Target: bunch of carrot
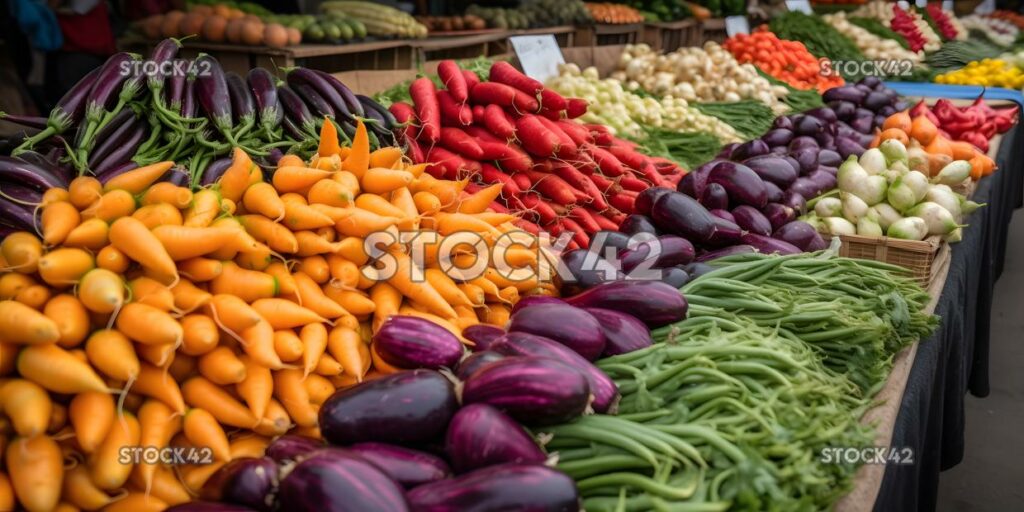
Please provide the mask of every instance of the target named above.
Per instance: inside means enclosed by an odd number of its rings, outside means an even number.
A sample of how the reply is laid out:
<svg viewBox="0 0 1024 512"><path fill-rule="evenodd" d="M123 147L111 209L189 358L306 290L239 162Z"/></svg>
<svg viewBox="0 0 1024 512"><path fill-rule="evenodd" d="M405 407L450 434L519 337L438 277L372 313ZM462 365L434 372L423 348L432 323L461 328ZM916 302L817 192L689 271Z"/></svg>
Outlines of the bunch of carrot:
<svg viewBox="0 0 1024 512"><path fill-rule="evenodd" d="M452 61L442 61L437 72L445 87L439 90L428 77L419 78L410 85L412 104L397 102L389 107L399 123L405 123L404 138L413 161L431 163L426 171L436 177L451 180L470 178L474 183L468 189L499 184L504 185L500 201L491 206L496 210L522 213L517 225L537 234L542 228L557 236L564 232L573 234L570 248L588 247L591 235L600 230L614 230L633 209L636 194L654 185L674 188L684 171L666 159L653 158L637 152L636 144L614 137L605 126L584 124L574 120L587 111L584 99L565 98L503 61L492 64L487 82Z"/></svg>
<svg viewBox="0 0 1024 512"><path fill-rule="evenodd" d="M970 178L975 181L996 171L996 165L992 158L969 142L952 139L937 126L938 120L931 112L922 111L919 106L907 111L894 113L885 120L880 131L869 146L876 147L882 142L889 139L895 139L907 146L911 169L920 171L929 176L935 176L947 165L955 160L964 160L969 162L971 166Z"/></svg>
<svg viewBox="0 0 1024 512"><path fill-rule="evenodd" d="M750 34L738 34L726 40L723 46L733 54L740 63L752 63L766 73L777 79L785 82L795 88L803 90L816 89L820 94L831 88L844 85L844 79L837 73L825 73L821 63L801 42L780 39L763 25Z"/></svg>
<svg viewBox="0 0 1024 512"><path fill-rule="evenodd" d="M309 162L286 154L269 181L244 151L235 149L232 165L214 186L196 192L157 180L174 164L163 162L124 173L103 185L91 177L76 178L67 189L51 188L42 199L39 233L17 232L0 241L0 453L5 453L5 470L0 471L0 510L52 511L60 502L84 510L155 510L186 501L226 462L241 457L259 457L271 437L290 431L316 437L318 408L335 390L396 369L379 359L368 340L390 314L413 315L433 321L459 335L464 327L481 322L503 325L520 293L554 293L551 287L534 281L508 282L491 268L477 278L458 282L439 270L438 243L425 246L424 282L413 278L414 262L401 242L377 246L395 259L397 270L385 280L364 247L364 238L374 232L435 231L444 239L475 231L490 243L503 233L516 232L513 215L487 211L502 185L465 193L466 182L440 180L422 172L426 164L407 164L399 148L370 149L365 126L360 121L351 147L340 147L333 123L324 123L317 155ZM206 447L213 464L177 466L126 461L124 447ZM534 266L539 253L528 248L536 239L519 231L518 244L505 253L511 266Z"/></svg>

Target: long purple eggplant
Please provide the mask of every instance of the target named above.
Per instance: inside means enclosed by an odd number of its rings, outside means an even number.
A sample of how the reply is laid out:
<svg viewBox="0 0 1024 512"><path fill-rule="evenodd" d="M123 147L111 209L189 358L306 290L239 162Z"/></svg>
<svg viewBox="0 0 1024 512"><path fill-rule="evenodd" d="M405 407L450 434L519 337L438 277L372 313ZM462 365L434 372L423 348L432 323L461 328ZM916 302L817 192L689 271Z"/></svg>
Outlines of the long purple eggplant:
<svg viewBox="0 0 1024 512"><path fill-rule="evenodd" d="M0 120L20 125L27 128L38 130L45 130L48 126L48 118L35 116L14 115L8 114L4 112L0 112Z"/></svg>
<svg viewBox="0 0 1024 512"><path fill-rule="evenodd" d="M0 156L0 180L13 182L32 187L42 191L52 188L66 188L68 184L56 176L54 172L32 163L26 161L18 157Z"/></svg>
<svg viewBox="0 0 1024 512"><path fill-rule="evenodd" d="M319 422L323 437L333 444L347 444L370 441L389 442L402 444L421 442L437 438L443 433L458 406L454 388L451 382L438 372L422 369L396 373L336 392L320 407Z"/></svg>
<svg viewBox="0 0 1024 512"><path fill-rule="evenodd" d="M570 304L582 308L603 308L631 314L652 328L659 327L685 319L688 306L684 297L677 289L659 281L613 281L598 285L565 300Z"/></svg>
<svg viewBox="0 0 1024 512"><path fill-rule="evenodd" d="M21 230L34 231L35 221L33 209L0 196L0 223L6 224Z"/></svg>
<svg viewBox="0 0 1024 512"><path fill-rule="evenodd" d="M75 85L66 92L51 111L47 119L47 127L39 133L27 138L12 152L15 156L22 151L33 149L35 144L56 134L61 134L77 124L82 120L90 91L96 83L102 68L96 68L87 74Z"/></svg>
<svg viewBox="0 0 1024 512"><path fill-rule="evenodd" d="M125 108L113 120L97 133L98 145L89 154L88 165L90 169L95 169L98 163L103 161L113 151L127 142L133 132L142 126L142 121L137 119L133 110Z"/></svg>
<svg viewBox="0 0 1024 512"><path fill-rule="evenodd" d="M512 314L508 328L510 332L522 332L545 337L561 343L588 361L592 361L598 358L604 350L606 341L597 320L581 309L570 305L547 305L526 307Z"/></svg>
<svg viewBox="0 0 1024 512"><path fill-rule="evenodd" d="M0 180L0 193L7 198L25 204L25 206L33 207L41 203L43 192L33 188L27 187L21 184Z"/></svg>
<svg viewBox="0 0 1024 512"><path fill-rule="evenodd" d="M618 388L612 380L591 363L564 345L546 337L519 332L511 332L494 343L492 350L510 356L525 356L544 357L562 362L572 367L584 375L587 380L593 399L591 405L596 413L607 413L613 410L619 397Z"/></svg>
<svg viewBox="0 0 1024 512"><path fill-rule="evenodd" d="M456 369L456 377L463 381L467 380L473 373L490 363L505 358L504 354L491 350L482 350L471 355L460 361Z"/></svg>
<svg viewBox="0 0 1024 512"><path fill-rule="evenodd" d="M354 444L347 449L358 455L376 467L394 481L408 489L424 484L444 479L451 476L452 472L447 463L438 457L424 452L385 443L368 442Z"/></svg>
<svg viewBox="0 0 1024 512"><path fill-rule="evenodd" d="M608 341L603 356L607 357L630 352L644 348L653 344L650 333L646 325L631 314L603 308L586 308L584 309L598 320Z"/></svg>
<svg viewBox="0 0 1024 512"><path fill-rule="evenodd" d="M55 146L49 149L45 154L30 150L19 153L18 158L38 167L48 170L62 183L68 183L78 175L73 172L72 164L61 161L66 157L66 148L62 141L60 146ZM62 137L58 135L53 137L53 139L59 139Z"/></svg>
<svg viewBox="0 0 1024 512"><path fill-rule="evenodd" d="M97 178L103 183L105 183L111 179L127 172L138 168L139 166L134 161L128 161L107 169L105 169L103 173L97 175Z"/></svg>
<svg viewBox="0 0 1024 512"><path fill-rule="evenodd" d="M334 448L325 448L311 454L299 463L281 480L277 496L280 509L298 512L404 512L409 510L403 491L399 485L370 463L346 450Z"/></svg>
<svg viewBox="0 0 1024 512"><path fill-rule="evenodd" d="M311 135L317 134L316 123L308 107L300 96L296 92L286 85L278 86L278 97L287 119L294 123L296 127Z"/></svg>
<svg viewBox="0 0 1024 512"><path fill-rule="evenodd" d="M657 199L652 207L652 219L664 230L680 236L692 242L702 242L711 237L715 228L714 218L703 205L685 194L676 192L663 195Z"/></svg>
<svg viewBox="0 0 1024 512"><path fill-rule="evenodd" d="M302 98L316 116L321 118L326 117L334 118L336 114L332 105L317 91L306 83L297 83L288 85Z"/></svg>
<svg viewBox="0 0 1024 512"><path fill-rule="evenodd" d="M102 181L104 181L103 175L107 174L116 167L130 161L140 146L147 136L147 130L145 125L141 123L134 128L126 138L124 144L116 148L105 158L97 163L92 170L99 178Z"/></svg>
<svg viewBox="0 0 1024 512"><path fill-rule="evenodd" d="M476 470L460 477L418 487L407 494L407 498L413 510L428 512L482 512L505 511L558 512L575 512L580 510L579 494L573 479L558 471L539 464L505 464Z"/></svg>
<svg viewBox="0 0 1024 512"><path fill-rule="evenodd" d="M392 113L386 108L368 96L356 94L355 96L360 104L367 113L372 110L378 113L383 119L385 128L392 129L397 125L397 121Z"/></svg>
<svg viewBox="0 0 1024 512"><path fill-rule="evenodd" d="M463 337L473 342L475 345L471 347L474 352L482 351L486 350L491 342L505 334L504 329L492 325L484 324L474 324L462 330Z"/></svg>
<svg viewBox="0 0 1024 512"><path fill-rule="evenodd" d="M165 85L164 104L172 113L180 115L181 111L182 103L187 83L187 73L179 73L175 72L169 77ZM179 67L179 62L187 62L182 59L175 59L175 68Z"/></svg>
<svg viewBox="0 0 1024 512"><path fill-rule="evenodd" d="M301 456L319 449L325 446L323 442L313 438L292 434L286 434L277 438L268 445L265 452L266 456L280 463L296 460Z"/></svg>
<svg viewBox="0 0 1024 512"><path fill-rule="evenodd" d="M314 72L326 81L341 97L350 115L357 116L365 116L364 105L358 99L358 97L341 81L332 75L321 70L314 70Z"/></svg>
<svg viewBox="0 0 1024 512"><path fill-rule="evenodd" d="M234 72L228 72L225 75L232 107L232 113L234 122L237 126L236 133L240 136L247 132L254 125L256 118L257 110L255 99L251 90L243 77Z"/></svg>
<svg viewBox="0 0 1024 512"><path fill-rule="evenodd" d="M644 215L649 217L654 203L659 197L672 191L671 189L664 187L651 187L639 193L634 203L634 213Z"/></svg>
<svg viewBox="0 0 1024 512"><path fill-rule="evenodd" d="M518 424L495 407L485 404L470 404L460 409L453 418L446 434L445 443L445 452L457 473L463 473L492 465L511 463L543 463L547 457L532 437Z"/></svg>
<svg viewBox="0 0 1024 512"><path fill-rule="evenodd" d="M195 66L203 72L197 75L195 82L196 87L195 92L196 98L217 130L233 145L237 145L233 132L233 115L231 99L225 74L217 59L207 54L200 54L195 61Z"/></svg>
<svg viewBox="0 0 1024 512"><path fill-rule="evenodd" d="M757 209L748 205L740 205L732 210L732 214L736 221L736 224L742 229L746 231L766 236L770 235L772 231L772 227L770 221Z"/></svg>
<svg viewBox="0 0 1024 512"><path fill-rule="evenodd" d="M263 68L257 67L250 70L247 76L247 83L253 95L258 111L259 122L264 132L269 133L275 129L283 121L284 113L279 102L276 81L269 71Z"/></svg>
<svg viewBox="0 0 1024 512"><path fill-rule="evenodd" d="M268 498L276 489L278 482L278 470L277 463L272 459L267 457L255 458L245 457L232 460L215 472L204 484L200 492L200 497L205 500L227 502L248 507L263 512L271 511L271 503Z"/></svg>
<svg viewBox="0 0 1024 512"><path fill-rule="evenodd" d="M742 164L731 162L724 162L715 166L708 175L708 183L717 183L724 187L732 203L737 203L750 205L756 208L762 208L767 202L767 194L761 177L748 167Z"/></svg>
<svg viewBox="0 0 1024 512"><path fill-rule="evenodd" d="M420 368L439 369L443 367L454 368L465 352L461 343L451 332L435 323L419 317L396 315L388 318L374 335L372 340L375 350L384 361L397 367L407 369Z"/></svg>
<svg viewBox="0 0 1024 512"><path fill-rule="evenodd" d="M511 309L511 314L517 313L518 311L527 307L538 305L565 305L566 303L563 299L545 295L531 295L520 299Z"/></svg>
<svg viewBox="0 0 1024 512"><path fill-rule="evenodd" d="M328 110L333 117L340 119L350 120L352 115L344 99L338 90L331 83L330 79L334 79L329 74L306 68L299 67L289 72L286 77L287 84L293 88L316 110L320 110L321 115L326 115Z"/></svg>
<svg viewBox="0 0 1024 512"><path fill-rule="evenodd" d="M208 186L214 184L226 171L230 167L232 160L229 156L212 161L204 170L200 181L203 186Z"/></svg>
<svg viewBox="0 0 1024 512"><path fill-rule="evenodd" d="M464 404L485 403L501 409L521 423L528 425L548 425L566 422L581 415L586 409L591 395L587 379L581 372L566 364L552 359L537 357L511 357L488 364L476 372L464 383L462 398Z"/></svg>
<svg viewBox="0 0 1024 512"><path fill-rule="evenodd" d="M95 134L105 124L129 101L141 91L143 83L139 64L141 57L136 54L121 52L109 58L101 68L95 84L87 98L84 121L85 127L79 149L79 162L85 162L85 153L92 148Z"/></svg>

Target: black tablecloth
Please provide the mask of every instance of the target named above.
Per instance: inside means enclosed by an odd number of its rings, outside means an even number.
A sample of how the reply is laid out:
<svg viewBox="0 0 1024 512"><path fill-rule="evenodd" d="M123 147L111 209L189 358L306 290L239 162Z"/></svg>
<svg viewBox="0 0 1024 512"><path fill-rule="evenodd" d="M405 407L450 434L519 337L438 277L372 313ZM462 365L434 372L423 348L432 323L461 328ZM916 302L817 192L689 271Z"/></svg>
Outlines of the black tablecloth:
<svg viewBox="0 0 1024 512"><path fill-rule="evenodd" d="M967 392L983 398L989 393L988 371L990 320L993 287L1002 270L1009 222L1015 208L1019 207L1024 193L1024 131L1019 125L1005 134L997 156L998 172L979 181L973 200L988 204L968 217L962 242L953 245L949 273L935 312L942 319L940 327L931 338L920 343L895 423L891 446L913 448L915 465L888 465L874 509L881 512L895 511L935 510L940 471L953 467L962 460L964 451L964 398Z"/></svg>

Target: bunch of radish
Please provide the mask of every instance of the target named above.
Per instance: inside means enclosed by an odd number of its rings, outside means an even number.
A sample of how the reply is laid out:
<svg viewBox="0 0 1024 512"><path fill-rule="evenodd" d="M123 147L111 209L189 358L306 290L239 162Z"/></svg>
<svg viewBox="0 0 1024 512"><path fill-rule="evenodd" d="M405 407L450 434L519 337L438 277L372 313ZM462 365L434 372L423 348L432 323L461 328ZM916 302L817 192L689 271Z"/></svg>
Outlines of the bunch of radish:
<svg viewBox="0 0 1024 512"><path fill-rule="evenodd" d="M614 230L633 211L636 194L652 186L674 187L685 171L670 161L637 153L636 144L614 137L606 126L582 123L574 119L586 113L586 100L563 97L505 62L494 63L485 82L474 73L461 69L454 61L442 61L437 70L444 88L439 90L428 77L413 80L409 90L413 105L398 101L389 108L400 124L411 159L432 164L426 171L438 178L472 180L468 192L481 185L503 183L503 193L491 208L523 214L518 225L535 233L543 229L555 235L565 232L573 234L569 248L589 247L590 237L599 230Z"/></svg>

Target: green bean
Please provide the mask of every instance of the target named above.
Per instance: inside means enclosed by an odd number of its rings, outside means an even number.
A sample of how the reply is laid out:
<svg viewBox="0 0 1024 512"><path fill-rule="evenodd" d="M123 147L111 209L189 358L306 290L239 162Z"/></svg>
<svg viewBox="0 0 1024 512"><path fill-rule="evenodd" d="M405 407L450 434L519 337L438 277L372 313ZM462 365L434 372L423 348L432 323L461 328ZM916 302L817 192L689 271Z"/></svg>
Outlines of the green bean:
<svg viewBox="0 0 1024 512"><path fill-rule="evenodd" d="M644 468L651 467L647 460L631 455L621 454L619 455L606 455L583 460L572 461L558 464L557 468L577 480L600 474L624 470Z"/></svg>
<svg viewBox="0 0 1024 512"><path fill-rule="evenodd" d="M625 486L634 487L658 497L675 500L685 500L691 497L696 488L696 479L692 486L683 488L673 485L660 483L646 476L634 473L618 472L591 477L578 481L577 486L582 495L589 491L608 486Z"/></svg>
<svg viewBox="0 0 1024 512"><path fill-rule="evenodd" d="M643 444L630 437L616 435L601 430L580 426L576 424L569 424L553 427L547 430L556 436L563 435L605 444L620 448L645 460L653 467L657 468L659 464L653 451Z"/></svg>

